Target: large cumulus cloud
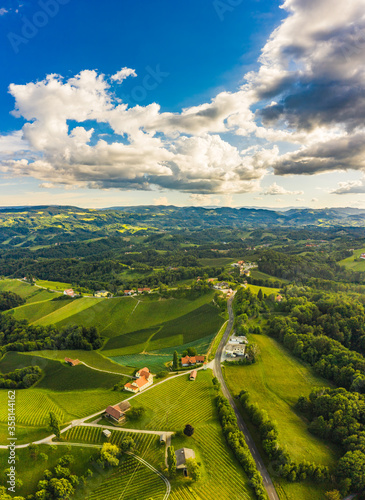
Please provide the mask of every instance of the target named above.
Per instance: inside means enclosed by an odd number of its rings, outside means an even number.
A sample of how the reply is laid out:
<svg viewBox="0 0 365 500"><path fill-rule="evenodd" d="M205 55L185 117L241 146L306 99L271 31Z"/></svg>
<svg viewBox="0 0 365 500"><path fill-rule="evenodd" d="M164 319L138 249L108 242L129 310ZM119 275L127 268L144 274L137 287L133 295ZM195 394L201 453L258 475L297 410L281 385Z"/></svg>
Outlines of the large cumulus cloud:
<svg viewBox="0 0 365 500"><path fill-rule="evenodd" d="M259 182L271 168L276 175L308 174L347 169L364 170L365 67L363 63L365 44L365 0L349 0L345 3L334 0L286 0L282 6L287 12L287 16L263 47L258 70L245 75L244 84L234 92L221 92L210 101L184 109L179 113L161 112L159 104L130 107L114 95L112 82L122 84L126 77L136 77L136 71L124 67L109 78L92 70L86 70L67 80L58 75L50 75L42 81L21 85L11 84L9 90L15 101L14 114L27 120L22 130L24 145L14 155L4 154L0 156L2 171L15 175L30 175L47 183L86 186L94 188L145 189L175 189L196 194L223 193L239 193L260 189ZM112 131L108 139L100 133L94 124L104 124ZM246 149L237 148L233 135L245 137ZM2 140L13 149L20 139L18 132L16 139ZM283 153L280 149L285 142L290 143L290 152ZM267 194L277 194L279 186L275 183Z"/></svg>

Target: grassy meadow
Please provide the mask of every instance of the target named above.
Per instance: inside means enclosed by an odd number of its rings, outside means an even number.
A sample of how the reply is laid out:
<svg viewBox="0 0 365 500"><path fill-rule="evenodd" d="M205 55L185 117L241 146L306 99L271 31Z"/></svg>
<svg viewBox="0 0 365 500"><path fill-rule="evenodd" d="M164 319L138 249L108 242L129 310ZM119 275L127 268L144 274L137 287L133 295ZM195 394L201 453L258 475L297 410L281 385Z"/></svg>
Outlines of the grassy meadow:
<svg viewBox="0 0 365 500"><path fill-rule="evenodd" d="M365 252L365 248L361 248L361 249L354 250L353 255L349 257L338 262L338 263L346 268L354 271L365 272L365 261L364 259L358 260L356 259L359 259L361 254Z"/></svg>
<svg viewBox="0 0 365 500"><path fill-rule="evenodd" d="M259 360L254 364L247 366L225 366L224 371L228 386L232 394L237 394L243 389L250 393L250 401L257 404L262 409L266 410L271 420L277 423L279 434L279 441L286 447L294 461L306 460L333 467L339 457L339 451L333 446L317 438L308 431L307 423L303 417L295 411L294 406L300 396L307 395L316 387L329 387L329 382L315 375L310 367L290 354L287 350L273 339L265 335L249 335L249 341L257 344L260 350ZM291 500L305 500L309 498L316 500L324 500L324 489L318 485L314 486L309 483L289 483L281 480L277 482L283 491L281 498ZM251 433L259 440L257 432L250 424Z"/></svg>

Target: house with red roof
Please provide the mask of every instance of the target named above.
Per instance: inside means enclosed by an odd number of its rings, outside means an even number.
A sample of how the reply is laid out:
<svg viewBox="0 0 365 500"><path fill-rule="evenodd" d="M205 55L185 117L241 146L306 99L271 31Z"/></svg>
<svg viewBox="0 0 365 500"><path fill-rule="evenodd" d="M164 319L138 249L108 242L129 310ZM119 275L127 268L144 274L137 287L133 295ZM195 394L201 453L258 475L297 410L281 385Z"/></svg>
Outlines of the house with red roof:
<svg viewBox="0 0 365 500"><path fill-rule="evenodd" d="M187 367L193 365L204 363L205 359L205 356L186 356L182 358L181 359L181 363L183 367Z"/></svg>
<svg viewBox="0 0 365 500"><path fill-rule="evenodd" d="M146 367L137 371L135 375L136 379L133 382L125 384L124 387L125 390L131 392L136 393L140 392L153 384L153 376L147 367Z"/></svg>
<svg viewBox="0 0 365 500"><path fill-rule="evenodd" d="M72 366L76 366L81 363L80 362L78 359L74 360L70 358L66 357L65 356L65 361L68 365Z"/></svg>
<svg viewBox="0 0 365 500"><path fill-rule="evenodd" d="M65 289L63 293L65 295L73 298L74 297L78 296L77 295L74 291L73 289Z"/></svg>
<svg viewBox="0 0 365 500"><path fill-rule="evenodd" d="M108 406L105 411L106 416L119 423L120 423L125 420L125 413L129 410L131 406L129 402L125 401L123 402L113 406Z"/></svg>

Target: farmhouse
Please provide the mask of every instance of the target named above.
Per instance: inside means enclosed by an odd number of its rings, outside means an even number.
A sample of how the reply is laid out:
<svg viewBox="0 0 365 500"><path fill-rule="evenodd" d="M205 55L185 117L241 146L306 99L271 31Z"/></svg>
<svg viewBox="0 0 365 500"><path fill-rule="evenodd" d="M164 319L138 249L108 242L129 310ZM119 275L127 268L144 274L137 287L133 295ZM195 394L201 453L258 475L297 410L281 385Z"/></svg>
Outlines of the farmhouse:
<svg viewBox="0 0 365 500"><path fill-rule="evenodd" d="M150 293L151 289L147 287L143 288L138 288L138 293L144 293L142 292Z"/></svg>
<svg viewBox="0 0 365 500"><path fill-rule="evenodd" d="M80 362L78 359L74 360L70 358L66 357L65 356L65 361L68 365L72 366L76 366L81 363Z"/></svg>
<svg viewBox="0 0 365 500"><path fill-rule="evenodd" d="M365 253L363 253L360 255L360 259L365 259Z"/></svg>
<svg viewBox="0 0 365 500"><path fill-rule="evenodd" d="M183 367L186 367L197 364L204 363L205 359L205 356L196 356L188 357L190 356L186 356L182 358L181 359L181 363Z"/></svg>
<svg viewBox="0 0 365 500"><path fill-rule="evenodd" d="M135 293L135 291L133 290L124 290L124 295L130 296L131 295Z"/></svg>
<svg viewBox="0 0 365 500"><path fill-rule="evenodd" d="M132 383L128 383L123 386L125 390L130 392L137 393L145 389L153 384L153 376L147 367L146 367L136 372L135 377L137 378Z"/></svg>
<svg viewBox="0 0 365 500"><path fill-rule="evenodd" d="M244 336L236 336L234 335L230 337L229 342L231 344L248 344L248 341L246 337Z"/></svg>
<svg viewBox="0 0 365 500"><path fill-rule="evenodd" d="M64 290L63 294L70 297L76 297L77 294L75 293L73 289L68 289Z"/></svg>
<svg viewBox="0 0 365 500"><path fill-rule="evenodd" d="M101 291L96 291L94 294L95 297L102 298L107 297L111 295L110 292L109 292L105 290L99 290Z"/></svg>
<svg viewBox="0 0 365 500"><path fill-rule="evenodd" d="M181 470L185 470L186 468L186 460L190 458L196 459L195 458L195 454L194 450L187 448L182 448L175 451L176 459L176 469Z"/></svg>
<svg viewBox="0 0 365 500"><path fill-rule="evenodd" d="M225 354L228 356L234 357L239 356L244 356L246 347L244 344L236 344L228 343L225 347Z"/></svg>
<svg viewBox="0 0 365 500"><path fill-rule="evenodd" d="M189 379L191 381L195 381L197 376L197 370L193 370L195 371L191 372Z"/></svg>
<svg viewBox="0 0 365 500"><path fill-rule="evenodd" d="M283 298L279 293L278 295L277 295L275 300L278 302L281 302Z"/></svg>
<svg viewBox="0 0 365 500"><path fill-rule="evenodd" d="M113 420L119 423L123 421L125 418L125 413L129 410L131 406L129 402L125 401L123 402L113 406L108 406L105 411L106 415L107 416L111 418Z"/></svg>

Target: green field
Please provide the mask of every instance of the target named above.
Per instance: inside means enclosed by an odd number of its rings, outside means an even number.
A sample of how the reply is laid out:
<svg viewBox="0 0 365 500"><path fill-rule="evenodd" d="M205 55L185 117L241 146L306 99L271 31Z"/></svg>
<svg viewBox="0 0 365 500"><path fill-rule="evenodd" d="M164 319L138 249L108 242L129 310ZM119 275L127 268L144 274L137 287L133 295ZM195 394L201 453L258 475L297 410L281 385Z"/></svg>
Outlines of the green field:
<svg viewBox="0 0 365 500"><path fill-rule="evenodd" d="M365 260L361 259L362 260L357 261L354 259L359 259L360 255L365 252L365 248L361 248L361 249L354 250L353 255L349 257L338 262L341 265L348 269L355 271L361 272L365 272Z"/></svg>
<svg viewBox="0 0 365 500"><path fill-rule="evenodd" d="M83 449L78 447L73 447L70 453L65 446L60 446L54 451L47 445L40 445L39 452L44 453L48 456L47 462L43 462L39 459L34 460L30 458L29 452L27 448L17 450L16 454L18 458L16 465L17 477L22 480L23 486L16 490L17 495L26 496L32 493L35 493L39 480L43 479L43 474L45 469L51 469L55 466L58 459L66 454L71 453L75 458L72 468L73 473L80 475L85 474L86 470L91 466L90 460L91 456L95 461L98 449L88 448ZM2 472L10 465L7 464L8 456L8 450L0 450L0 466ZM5 475L1 474L0 484L5 485Z"/></svg>
<svg viewBox="0 0 365 500"><path fill-rule="evenodd" d="M43 287L47 289L48 288L52 290L63 291L67 289L69 289L73 286L69 283L65 283L52 281L40 280L36 280L36 285Z"/></svg>
<svg viewBox="0 0 365 500"><path fill-rule="evenodd" d="M63 422L68 422L76 418L80 418L101 411L110 404L115 404L129 396L124 392L116 392L112 390L113 385L127 380L116 373L110 374L97 371L82 365L71 367L59 361L36 356L32 356L9 351L0 362L0 369L3 373L26 366L39 365L46 374L34 387L28 389L20 389L16 391L17 424L23 427L23 434L20 439L28 443L27 434L34 432L36 427L46 428L50 410L55 412ZM7 419L7 391L3 390L0 393L0 424L4 424ZM50 433L46 431L44 435Z"/></svg>
<svg viewBox="0 0 365 500"><path fill-rule="evenodd" d="M72 359L77 359L98 370L113 372L120 374L134 375L133 374L135 370L130 366L121 366L121 363L117 363L102 355L97 351L71 350L45 350L41 351L34 351L22 354L26 356L36 356L40 358L44 358L63 361L66 356Z"/></svg>
<svg viewBox="0 0 365 500"><path fill-rule="evenodd" d="M216 258L203 258L199 260L199 261L202 266L211 267L218 267L225 266L231 264L235 262L235 259L231 257L220 257Z"/></svg>
<svg viewBox="0 0 365 500"><path fill-rule="evenodd" d="M268 296L272 294L273 294L277 295L280 291L280 289L276 288L266 287L248 284L247 287L250 289L252 293L257 295L260 289L262 290L263 294L265 294Z"/></svg>
<svg viewBox="0 0 365 500"><path fill-rule="evenodd" d="M6 279L4 280L0 280L0 292L9 291L17 294L26 299L27 303L49 300L57 296L57 294L48 291L31 285L21 281L15 280Z"/></svg>
<svg viewBox="0 0 365 500"><path fill-rule="evenodd" d="M172 444L177 449L184 446L194 449L198 460L202 463L202 479L197 483L192 485L193 490L202 498L229 500L238 498L237 491L243 500L253 498L253 494L248 484L248 480L242 469L231 453L225 442L218 419L214 399L215 395L213 390L211 370L199 371L196 382L189 382L187 373L166 381L142 394L135 401L146 408L146 414L140 422L134 422L128 421L125 425L129 428L141 428L145 429L175 431L182 430L187 423L193 425L195 431L192 437L173 437ZM179 474L173 486L178 490L186 483ZM219 471L219 474L212 474L212 471Z"/></svg>
<svg viewBox="0 0 365 500"><path fill-rule="evenodd" d="M328 382L314 374L310 367L292 356L288 351L274 340L264 335L249 335L249 341L254 342L259 346L260 354L258 362L249 366L228 366L224 368L226 380L232 394L237 394L243 389L250 393L250 402L258 404L260 408L266 410L271 420L276 421L279 433L279 440L287 449L294 461L306 460L333 467L339 457L337 449L312 435L308 430L306 421L295 411L294 406L300 396L309 394L315 387L322 387L329 386ZM307 483L296 483L292 485L285 482L281 484L285 491L284 499L303 500L310 498L317 500L324 498L323 491L318 485L316 495L312 496L307 489ZM252 429L254 436L256 431Z"/></svg>
<svg viewBox="0 0 365 500"><path fill-rule="evenodd" d="M124 456L121 460L120 464L107 479L102 482L100 486L91 493L83 493L83 495L74 497L84 500L149 500L153 497L153 500L163 500L166 492L166 485L160 477L132 456Z"/></svg>

